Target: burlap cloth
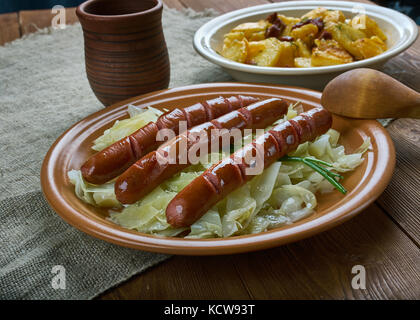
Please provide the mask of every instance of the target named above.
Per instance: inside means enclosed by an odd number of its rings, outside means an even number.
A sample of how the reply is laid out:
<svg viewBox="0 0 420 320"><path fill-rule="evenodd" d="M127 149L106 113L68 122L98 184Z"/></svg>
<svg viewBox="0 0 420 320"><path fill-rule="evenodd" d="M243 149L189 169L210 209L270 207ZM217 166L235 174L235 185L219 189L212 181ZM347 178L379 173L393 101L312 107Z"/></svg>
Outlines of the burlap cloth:
<svg viewBox="0 0 420 320"><path fill-rule="evenodd" d="M40 189L40 170L43 158L51 145L61 133L74 123L103 107L92 93L85 74L82 31L79 24L60 30L43 30L0 48L0 250L0 299L89 299L170 256L155 254L123 248L91 237L66 224L46 203ZM192 40L194 31L216 14L212 11L197 13L188 10L181 12L164 8L163 25L171 61L171 87L207 82L231 80L224 72L197 55L192 47ZM52 281L56 274L52 272L55 265L62 265L65 269L66 289L53 289Z"/></svg>

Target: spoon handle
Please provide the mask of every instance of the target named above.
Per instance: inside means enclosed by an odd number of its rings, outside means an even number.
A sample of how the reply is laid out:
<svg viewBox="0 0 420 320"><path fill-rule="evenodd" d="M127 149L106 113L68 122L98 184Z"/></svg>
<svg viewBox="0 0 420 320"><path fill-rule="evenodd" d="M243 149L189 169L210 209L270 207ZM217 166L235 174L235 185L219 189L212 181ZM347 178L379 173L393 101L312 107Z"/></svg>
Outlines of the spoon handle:
<svg viewBox="0 0 420 320"><path fill-rule="evenodd" d="M412 118L420 119L420 95L418 95L416 99L413 102L413 104L410 108L410 109L409 113L407 117Z"/></svg>

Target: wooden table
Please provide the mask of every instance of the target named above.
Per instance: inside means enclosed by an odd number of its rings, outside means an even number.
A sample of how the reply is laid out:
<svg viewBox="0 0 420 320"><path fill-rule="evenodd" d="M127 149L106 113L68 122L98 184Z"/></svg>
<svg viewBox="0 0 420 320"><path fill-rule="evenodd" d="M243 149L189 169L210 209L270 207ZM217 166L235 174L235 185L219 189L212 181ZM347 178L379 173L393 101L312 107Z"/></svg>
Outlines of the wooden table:
<svg viewBox="0 0 420 320"><path fill-rule="evenodd" d="M101 299L293 299L420 299L420 120L402 119L393 122L388 128L396 147L397 163L392 181L379 199L355 218L329 231L299 242L268 250L252 253L227 256L201 257L176 256L114 288L101 295ZM35 10L0 15L0 45L51 24L51 10ZM420 92L420 38L410 49L387 63L385 71L394 69L393 76ZM198 11L212 7L221 13L253 5L270 3L264 0L164 0L167 6L175 9L191 8ZM356 265L363 265L366 270L366 289L352 289L351 281L354 276L351 268ZM67 23L77 22L73 7L67 10Z"/></svg>

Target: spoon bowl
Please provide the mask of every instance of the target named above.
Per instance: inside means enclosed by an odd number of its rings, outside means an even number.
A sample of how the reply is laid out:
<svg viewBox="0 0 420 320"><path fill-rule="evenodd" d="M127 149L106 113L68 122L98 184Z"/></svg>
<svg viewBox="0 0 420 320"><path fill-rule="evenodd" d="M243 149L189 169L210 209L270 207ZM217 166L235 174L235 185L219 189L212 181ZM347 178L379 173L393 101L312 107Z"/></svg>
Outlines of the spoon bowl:
<svg viewBox="0 0 420 320"><path fill-rule="evenodd" d="M321 103L326 109L335 114L353 118L373 119L382 118L420 118L420 94L391 77L381 72L372 69L364 68L360 68L343 73L329 82L322 93Z"/></svg>

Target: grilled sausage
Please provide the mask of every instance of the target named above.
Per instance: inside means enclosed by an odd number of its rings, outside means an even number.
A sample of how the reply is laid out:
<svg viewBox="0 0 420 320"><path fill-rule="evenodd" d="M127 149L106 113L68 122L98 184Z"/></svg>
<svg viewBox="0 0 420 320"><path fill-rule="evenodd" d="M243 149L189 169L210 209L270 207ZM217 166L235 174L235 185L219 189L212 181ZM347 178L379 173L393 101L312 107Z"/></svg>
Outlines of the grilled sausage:
<svg viewBox="0 0 420 320"><path fill-rule="evenodd" d="M166 215L168 223L175 227L182 227L189 226L199 219L212 207L230 193L244 184L257 174L250 173L258 160L266 168L283 156L296 149L299 144L312 140L324 133L331 127L332 121L331 113L322 108L316 108L304 113L290 120L276 126L227 158L212 166L178 193L167 206ZM255 161L246 161L253 158Z"/></svg>
<svg viewBox="0 0 420 320"><path fill-rule="evenodd" d="M118 176L144 155L158 147L162 142L156 140L157 133L162 129L170 129L179 135L180 121L186 121L188 129L204 122L209 121L229 112L249 105L259 100L253 97L237 95L228 98L220 97L190 106L183 108L177 108L162 115L158 118L156 122L151 122L130 135L118 141L92 156L85 162L81 168L82 175L86 181L95 184L102 184Z"/></svg>
<svg viewBox="0 0 420 320"><path fill-rule="evenodd" d="M194 152L201 151L200 144L204 146L207 152L216 139L220 139L217 146L221 145L223 137L215 133L216 129L226 129L224 132L228 134L231 129L235 128L240 130L264 128L273 123L287 113L288 103L281 99L273 98L267 100L261 101L226 114L218 118L197 126L187 131L176 137L166 144L161 146L155 151L150 152L135 163L129 168L116 180L115 187L115 193L118 200L123 204L133 203L140 199L149 193L160 184L185 168L191 164L190 157L184 157L186 161L181 161L180 152L185 149L187 154L190 150ZM195 155L198 158L205 155L200 153ZM175 155L173 159L167 158ZM196 137L200 138L198 141Z"/></svg>

